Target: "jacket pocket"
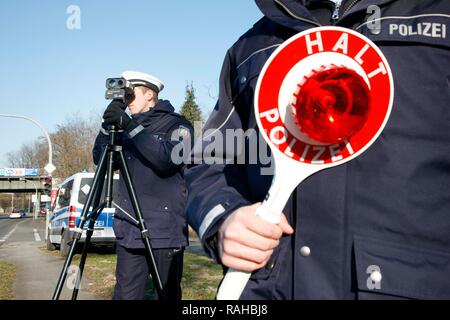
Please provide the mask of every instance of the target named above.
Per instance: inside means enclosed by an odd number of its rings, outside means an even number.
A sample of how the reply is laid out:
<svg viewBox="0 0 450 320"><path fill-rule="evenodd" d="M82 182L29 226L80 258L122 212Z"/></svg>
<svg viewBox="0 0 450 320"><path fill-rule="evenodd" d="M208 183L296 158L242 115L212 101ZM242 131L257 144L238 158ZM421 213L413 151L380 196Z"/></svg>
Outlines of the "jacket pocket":
<svg viewBox="0 0 450 320"><path fill-rule="evenodd" d="M358 295L358 299L389 299L393 298L432 299L450 299L450 252L425 249L386 241L367 238L359 236L354 236L354 254Z"/></svg>
<svg viewBox="0 0 450 320"><path fill-rule="evenodd" d="M150 239L167 239L175 236L174 231L179 222L177 217L174 213L172 203L166 199L154 197L155 196L146 196L142 198L142 206L143 216L146 222L150 235Z"/></svg>
<svg viewBox="0 0 450 320"><path fill-rule="evenodd" d="M168 239L172 237L176 237L177 236L174 232L177 222L174 216L173 212L166 210L152 210L151 213L145 213L145 218L147 227L150 235L150 239ZM146 218L150 216L150 219Z"/></svg>
<svg viewBox="0 0 450 320"><path fill-rule="evenodd" d="M240 61L236 67L236 76L234 80L233 86L235 94L232 98L234 99L242 93L251 83L255 83L261 71L261 67L263 66L270 56L277 48L281 43L275 43L263 48L261 48L255 51L250 53L243 61Z"/></svg>
<svg viewBox="0 0 450 320"><path fill-rule="evenodd" d="M114 218L113 229L116 239L123 239L124 237L124 224L126 223L122 218L116 217Z"/></svg>

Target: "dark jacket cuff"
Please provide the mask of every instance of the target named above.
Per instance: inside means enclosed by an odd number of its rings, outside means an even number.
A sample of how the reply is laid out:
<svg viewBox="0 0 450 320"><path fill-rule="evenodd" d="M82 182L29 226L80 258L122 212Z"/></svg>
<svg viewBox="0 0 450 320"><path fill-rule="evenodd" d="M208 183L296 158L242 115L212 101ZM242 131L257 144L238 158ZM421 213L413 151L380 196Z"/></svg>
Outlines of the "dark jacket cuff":
<svg viewBox="0 0 450 320"><path fill-rule="evenodd" d="M132 119L125 130L130 138L133 139L133 138L144 130L144 127L133 120Z"/></svg>
<svg viewBox="0 0 450 320"><path fill-rule="evenodd" d="M217 248L216 237L218 231L224 220L232 213L236 210L241 207L246 206L251 204L250 202L242 198L236 198L232 200L227 200L222 203L220 203L211 209L206 215L198 229L198 233L201 239L203 247L206 253L217 262L221 262L220 261Z"/></svg>

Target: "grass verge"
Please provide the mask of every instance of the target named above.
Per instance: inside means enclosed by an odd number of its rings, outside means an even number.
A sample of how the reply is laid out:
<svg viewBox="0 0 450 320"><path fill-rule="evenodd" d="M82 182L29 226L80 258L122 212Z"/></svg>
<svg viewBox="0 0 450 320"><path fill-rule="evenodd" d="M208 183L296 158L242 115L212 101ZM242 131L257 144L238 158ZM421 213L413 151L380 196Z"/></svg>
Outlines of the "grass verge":
<svg viewBox="0 0 450 320"><path fill-rule="evenodd" d="M213 260L206 256L189 253L185 253L184 262L184 266L182 282L183 298L185 300L211 300L215 298L216 292L219 284L223 276L222 267L214 262Z"/></svg>
<svg viewBox="0 0 450 320"><path fill-rule="evenodd" d="M16 269L15 265L12 264L4 261L0 261L0 300L11 300L14 298L13 293L13 288L16 276Z"/></svg>
<svg viewBox="0 0 450 320"><path fill-rule="evenodd" d="M184 300L211 300L215 298L216 291L222 277L222 268L211 260L210 258L203 255L185 252L184 257L183 275L181 283ZM86 275L89 281L88 291L96 295L105 299L111 299L113 294L115 279L116 254L106 253L96 250L97 251L88 253L83 277ZM152 299L154 292L152 281L149 279L146 290L146 299ZM76 254L71 263L78 266L81 254ZM49 254L58 255L57 251Z"/></svg>

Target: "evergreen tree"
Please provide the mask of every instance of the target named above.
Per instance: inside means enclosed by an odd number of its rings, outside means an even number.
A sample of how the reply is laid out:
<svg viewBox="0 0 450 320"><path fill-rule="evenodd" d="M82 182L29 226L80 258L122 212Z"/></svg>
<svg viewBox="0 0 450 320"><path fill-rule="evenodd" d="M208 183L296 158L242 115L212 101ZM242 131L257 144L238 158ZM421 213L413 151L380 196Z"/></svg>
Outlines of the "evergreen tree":
<svg viewBox="0 0 450 320"><path fill-rule="evenodd" d="M199 121L203 122L202 114L200 109L196 101L195 92L195 90L192 83L191 84L186 86L185 99L184 103L181 108L180 114L183 116L194 126L194 123Z"/></svg>

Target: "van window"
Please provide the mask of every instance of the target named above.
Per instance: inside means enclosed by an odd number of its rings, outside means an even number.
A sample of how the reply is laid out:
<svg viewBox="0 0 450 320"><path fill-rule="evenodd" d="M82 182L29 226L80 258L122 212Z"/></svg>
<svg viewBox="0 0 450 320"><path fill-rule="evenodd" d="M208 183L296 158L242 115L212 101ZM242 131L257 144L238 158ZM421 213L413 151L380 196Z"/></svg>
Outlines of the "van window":
<svg viewBox="0 0 450 320"><path fill-rule="evenodd" d="M70 181L65 185L61 187L59 196L58 200L58 204L59 208L61 208L66 207L70 205L70 195L73 185L73 181L74 180Z"/></svg>
<svg viewBox="0 0 450 320"><path fill-rule="evenodd" d="M90 190L93 179L94 178L82 178L80 182L80 189L78 197L78 202L81 204L85 204L88 195ZM118 198L117 197L117 193L118 179L113 179L113 200ZM106 191L106 178L103 187L101 199L105 199L104 198Z"/></svg>

